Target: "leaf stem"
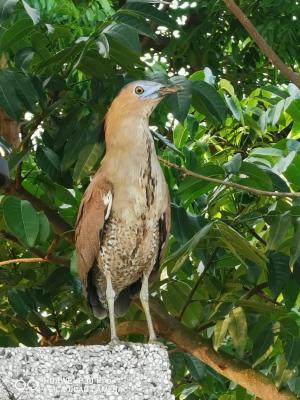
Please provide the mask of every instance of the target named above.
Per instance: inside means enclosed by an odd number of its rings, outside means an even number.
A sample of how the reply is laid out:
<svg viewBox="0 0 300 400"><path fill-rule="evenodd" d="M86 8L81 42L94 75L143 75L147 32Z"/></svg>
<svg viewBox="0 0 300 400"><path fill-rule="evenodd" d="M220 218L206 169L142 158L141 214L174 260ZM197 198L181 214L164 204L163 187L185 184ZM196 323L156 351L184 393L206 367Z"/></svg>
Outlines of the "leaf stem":
<svg viewBox="0 0 300 400"><path fill-rule="evenodd" d="M179 171L183 174L187 176L191 176L202 180L214 183L228 187L238 189L261 196L273 197L296 198L300 198L300 192L275 192L257 189L243 185L233 182L222 180L215 178L203 175L197 173L187 169L179 166L161 157L158 157L161 162L169 167L173 168Z"/></svg>

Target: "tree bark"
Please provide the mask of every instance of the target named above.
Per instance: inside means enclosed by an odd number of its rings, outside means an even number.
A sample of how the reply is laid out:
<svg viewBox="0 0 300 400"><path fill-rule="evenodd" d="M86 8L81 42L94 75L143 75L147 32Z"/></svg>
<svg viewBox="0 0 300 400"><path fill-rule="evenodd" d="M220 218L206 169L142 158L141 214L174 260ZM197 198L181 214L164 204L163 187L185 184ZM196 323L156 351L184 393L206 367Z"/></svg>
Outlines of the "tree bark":
<svg viewBox="0 0 300 400"><path fill-rule="evenodd" d="M156 332L161 337L176 344L178 348L191 354L223 376L233 381L242 386L251 392L256 396L264 400L296 400L296 396L290 392L286 391L279 391L271 379L242 362L235 360L230 356L222 352L216 352L213 348L209 340L200 337L198 334L182 325L178 320L168 314L160 302L156 300L151 300L151 312L154 322ZM134 321L130 322L124 322L118 325L117 330L119 336L125 336L129 334L136 333L144 334L147 333L147 327L145 321ZM93 345L106 343L109 339L109 330L105 330L100 334L90 338L79 344ZM66 345L66 341L61 341L60 345ZM135 301L139 307L139 301Z"/></svg>
<svg viewBox="0 0 300 400"><path fill-rule="evenodd" d="M226 6L230 11L240 22L261 50L275 67L279 69L283 76L293 83L300 89L300 76L296 73L284 63L281 59L268 44L255 28L255 27L249 19L237 5L234 0L223 0Z"/></svg>

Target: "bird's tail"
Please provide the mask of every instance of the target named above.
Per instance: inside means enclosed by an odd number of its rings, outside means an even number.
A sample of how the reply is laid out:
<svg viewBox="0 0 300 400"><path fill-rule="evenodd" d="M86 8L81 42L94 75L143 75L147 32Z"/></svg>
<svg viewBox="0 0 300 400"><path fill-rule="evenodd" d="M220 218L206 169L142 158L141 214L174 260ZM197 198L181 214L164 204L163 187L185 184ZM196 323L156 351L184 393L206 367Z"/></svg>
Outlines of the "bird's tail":
<svg viewBox="0 0 300 400"><path fill-rule="evenodd" d="M106 318L108 313L106 308L101 302L98 295L96 286L94 285L92 273L94 272L91 269L88 274L87 285L87 296L89 304L95 317L99 319L104 319Z"/></svg>
<svg viewBox="0 0 300 400"><path fill-rule="evenodd" d="M122 290L115 301L115 314L117 317L121 317L125 315L135 294L139 292L141 288L141 279L140 279L135 282L126 288Z"/></svg>

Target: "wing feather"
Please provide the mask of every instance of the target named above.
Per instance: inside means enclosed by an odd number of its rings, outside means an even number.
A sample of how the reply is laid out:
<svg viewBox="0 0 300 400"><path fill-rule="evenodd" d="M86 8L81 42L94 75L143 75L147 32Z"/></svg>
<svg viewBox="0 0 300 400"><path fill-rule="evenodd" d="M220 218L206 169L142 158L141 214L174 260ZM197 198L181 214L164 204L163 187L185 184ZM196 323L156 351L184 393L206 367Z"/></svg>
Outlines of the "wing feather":
<svg viewBox="0 0 300 400"><path fill-rule="evenodd" d="M78 271L85 288L87 288L87 276L90 270L93 266L98 257L100 246L100 232L104 229L104 225L108 218L111 209L113 189L111 183L109 182L99 173L94 178L88 187L85 193L80 206L77 218L75 232L75 238L77 258L77 265Z"/></svg>

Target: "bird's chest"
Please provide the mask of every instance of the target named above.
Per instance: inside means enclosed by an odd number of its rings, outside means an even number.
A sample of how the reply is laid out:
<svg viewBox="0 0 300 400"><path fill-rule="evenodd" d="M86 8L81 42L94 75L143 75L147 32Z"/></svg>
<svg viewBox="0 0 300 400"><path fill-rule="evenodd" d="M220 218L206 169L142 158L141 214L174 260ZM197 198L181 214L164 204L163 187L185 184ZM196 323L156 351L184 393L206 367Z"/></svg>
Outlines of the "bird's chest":
<svg viewBox="0 0 300 400"><path fill-rule="evenodd" d="M152 268L156 262L159 249L159 222L152 220L151 221L144 219L138 220L133 224L124 224L113 212L105 227L102 237L98 263L100 270L103 272L109 271L111 275L114 289L117 293L125 287L136 281L148 268Z"/></svg>

